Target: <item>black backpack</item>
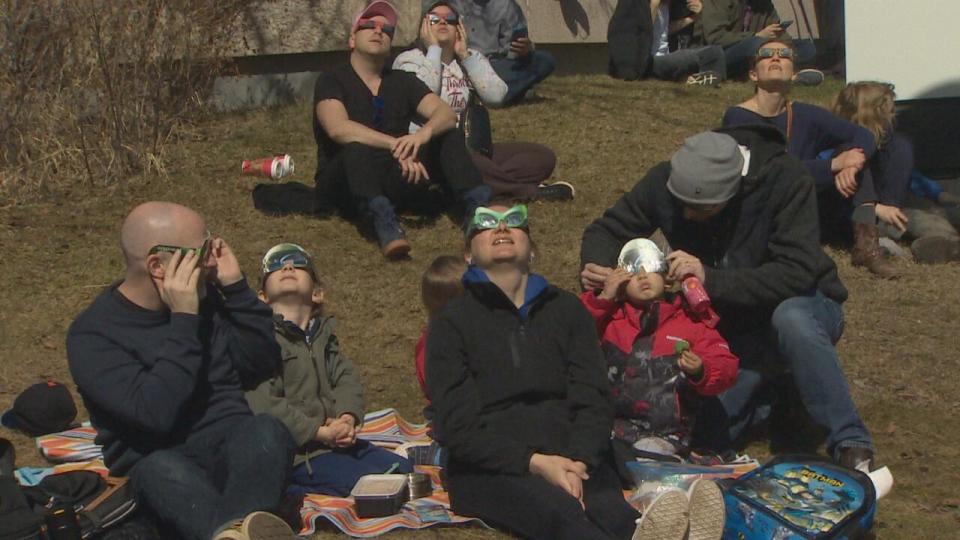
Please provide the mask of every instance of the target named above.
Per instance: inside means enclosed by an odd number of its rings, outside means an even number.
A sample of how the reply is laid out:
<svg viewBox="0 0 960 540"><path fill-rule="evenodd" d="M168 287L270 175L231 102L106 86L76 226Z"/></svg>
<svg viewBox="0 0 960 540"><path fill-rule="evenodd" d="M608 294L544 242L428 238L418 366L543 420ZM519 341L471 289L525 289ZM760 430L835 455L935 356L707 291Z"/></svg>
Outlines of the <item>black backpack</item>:
<svg viewBox="0 0 960 540"><path fill-rule="evenodd" d="M81 536L85 539L92 538L102 534L123 521L133 513L136 507L132 490L126 478L102 477L95 472L82 470L51 475L44 478L38 485L23 488L23 492L36 515L44 515L52 505L63 505L72 506L77 516L81 531Z"/></svg>
<svg viewBox="0 0 960 540"><path fill-rule="evenodd" d="M41 518L33 512L21 487L14 477L8 476L0 476L0 540L32 540L40 538L40 532Z"/></svg>
<svg viewBox="0 0 960 540"><path fill-rule="evenodd" d="M651 15L649 0L619 0L609 22L607 36L609 55L609 75L615 78L626 80L637 80L647 76L652 66L653 22Z"/></svg>

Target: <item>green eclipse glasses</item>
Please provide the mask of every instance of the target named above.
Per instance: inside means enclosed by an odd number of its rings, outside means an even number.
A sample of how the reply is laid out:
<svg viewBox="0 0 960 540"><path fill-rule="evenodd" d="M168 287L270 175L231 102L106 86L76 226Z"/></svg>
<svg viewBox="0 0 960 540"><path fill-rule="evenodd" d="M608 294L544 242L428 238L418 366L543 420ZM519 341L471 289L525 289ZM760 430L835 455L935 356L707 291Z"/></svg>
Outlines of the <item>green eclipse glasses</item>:
<svg viewBox="0 0 960 540"><path fill-rule="evenodd" d="M483 230L496 229L500 223L504 223L508 228L524 228L528 227L528 213L526 205L520 204L512 207L504 212L498 212L486 207L478 207L475 211L473 218L468 227L467 231L467 235Z"/></svg>
<svg viewBox="0 0 960 540"><path fill-rule="evenodd" d="M203 261L206 254L207 254L212 237L211 233L208 230L201 246L197 248L179 246L175 246L159 244L152 247L147 254L168 253L172 254L177 252L181 253L181 257L185 257L188 253L193 252L196 254L198 260Z"/></svg>
<svg viewBox="0 0 960 540"><path fill-rule="evenodd" d="M765 47L759 49L756 55L758 59L767 59L776 56L782 59L794 59L794 52L792 49L785 47L781 48Z"/></svg>

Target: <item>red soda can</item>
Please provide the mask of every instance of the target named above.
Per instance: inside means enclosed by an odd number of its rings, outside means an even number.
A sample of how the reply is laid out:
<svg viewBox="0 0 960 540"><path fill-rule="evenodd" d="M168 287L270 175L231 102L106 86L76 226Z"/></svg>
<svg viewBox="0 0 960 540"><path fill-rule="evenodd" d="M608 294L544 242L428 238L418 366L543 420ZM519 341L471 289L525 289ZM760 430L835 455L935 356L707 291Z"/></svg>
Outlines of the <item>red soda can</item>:
<svg viewBox="0 0 960 540"><path fill-rule="evenodd" d="M243 160L241 167L241 174L247 176L254 176L278 179L293 173L294 169L293 160L291 156L287 154L279 154L271 157L249 160Z"/></svg>

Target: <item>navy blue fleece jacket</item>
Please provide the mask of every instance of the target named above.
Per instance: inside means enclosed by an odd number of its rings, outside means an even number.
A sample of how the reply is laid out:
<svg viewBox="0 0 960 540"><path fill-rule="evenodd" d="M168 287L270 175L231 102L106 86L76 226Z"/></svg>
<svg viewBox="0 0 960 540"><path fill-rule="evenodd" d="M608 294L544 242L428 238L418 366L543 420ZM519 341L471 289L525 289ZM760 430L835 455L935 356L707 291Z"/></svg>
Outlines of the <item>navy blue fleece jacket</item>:
<svg viewBox="0 0 960 540"><path fill-rule="evenodd" d="M198 315L145 310L121 296L115 283L102 293L73 322L67 334L67 353L71 373L98 432L97 443L103 445L105 462L113 475L124 475L139 459L156 450L176 446L191 436L216 426L223 420L252 414L244 397L242 385L252 385L276 372L280 362L280 349L275 339L271 309L258 299L244 279L221 289L209 285Z"/></svg>
<svg viewBox="0 0 960 540"><path fill-rule="evenodd" d="M549 285L543 276L529 274L523 305L518 309L481 270L472 266L464 276L465 294L451 301L430 323L426 362L426 382L435 412L434 433L450 452L450 475L465 469L516 475L528 474L529 460L534 452L559 455L581 461L593 469L603 461L613 423L613 403L593 320L575 295Z"/></svg>

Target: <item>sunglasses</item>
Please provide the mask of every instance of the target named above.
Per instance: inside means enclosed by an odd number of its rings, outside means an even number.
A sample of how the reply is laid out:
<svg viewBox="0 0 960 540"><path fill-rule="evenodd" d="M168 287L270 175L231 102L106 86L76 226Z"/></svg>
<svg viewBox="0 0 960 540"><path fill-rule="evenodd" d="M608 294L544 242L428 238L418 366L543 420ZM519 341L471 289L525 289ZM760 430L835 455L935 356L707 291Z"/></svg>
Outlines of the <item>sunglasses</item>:
<svg viewBox="0 0 960 540"><path fill-rule="evenodd" d="M439 15L433 13L429 13L428 16L429 25L434 26L438 24L442 21L451 26L459 24L459 17L456 13L451 13L447 15L442 17Z"/></svg>
<svg viewBox="0 0 960 540"><path fill-rule="evenodd" d="M392 39L394 36L396 28L394 25L387 24L383 22L370 19L362 19L357 23L356 30L370 30L377 29L388 36Z"/></svg>
<svg viewBox="0 0 960 540"><path fill-rule="evenodd" d="M212 239L211 233L208 230L201 246L196 248L158 244L150 248L147 254L168 253L172 254L179 252L183 258L190 252L194 252L198 260L203 261L205 256L208 252L210 243Z"/></svg>
<svg viewBox="0 0 960 540"><path fill-rule="evenodd" d="M758 59L768 59L776 56L782 59L794 59L794 51L788 47L778 48L766 47L758 49L757 56Z"/></svg>
<svg viewBox="0 0 960 540"><path fill-rule="evenodd" d="M467 231L468 235L476 231L494 229L498 227L500 223L504 223L508 228L526 228L528 225L528 213L526 205L520 204L513 207L501 213L485 207L478 207L475 212L472 220Z"/></svg>
<svg viewBox="0 0 960 540"><path fill-rule="evenodd" d="M282 269L289 264L294 268L309 270L310 266L310 262L306 255L299 251L290 251L286 252L280 252L272 255L262 262L262 274L265 275Z"/></svg>

